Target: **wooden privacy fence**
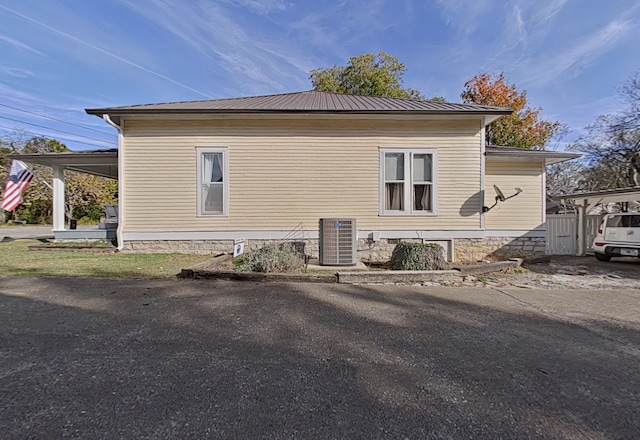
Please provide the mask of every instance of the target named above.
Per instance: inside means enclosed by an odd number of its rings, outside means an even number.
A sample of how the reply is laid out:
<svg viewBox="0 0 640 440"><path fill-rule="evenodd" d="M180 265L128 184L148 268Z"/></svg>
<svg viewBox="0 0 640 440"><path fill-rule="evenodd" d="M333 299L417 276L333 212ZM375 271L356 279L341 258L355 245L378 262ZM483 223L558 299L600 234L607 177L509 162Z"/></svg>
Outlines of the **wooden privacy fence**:
<svg viewBox="0 0 640 440"><path fill-rule="evenodd" d="M578 248L578 241L579 237L578 230L578 215L575 213L559 214L547 215L546 253L553 255L576 255ZM593 252L592 243L595 236L601 219L601 215L588 215L585 220L584 231L585 246L584 248L586 252Z"/></svg>

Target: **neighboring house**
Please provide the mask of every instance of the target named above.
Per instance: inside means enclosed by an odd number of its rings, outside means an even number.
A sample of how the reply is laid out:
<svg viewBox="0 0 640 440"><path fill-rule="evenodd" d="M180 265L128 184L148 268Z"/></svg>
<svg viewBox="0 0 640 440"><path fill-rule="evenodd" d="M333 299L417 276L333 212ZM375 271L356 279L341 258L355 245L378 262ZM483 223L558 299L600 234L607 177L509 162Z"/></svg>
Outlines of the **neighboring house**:
<svg viewBox="0 0 640 440"><path fill-rule="evenodd" d="M491 256L539 255L545 251L545 165L576 157L570 154L484 146L484 127L512 110L496 107L345 95L311 91L271 96L91 109L87 113L101 117L119 129L119 247L124 251L208 253L231 250L234 238L245 238L252 244L281 239L302 223L311 239L307 249L317 253L318 223L319 218L356 218L359 258L385 260L398 240L419 240L444 244L451 261L475 261ZM516 186L523 192L483 213L483 206L494 205L494 183L509 197Z"/></svg>

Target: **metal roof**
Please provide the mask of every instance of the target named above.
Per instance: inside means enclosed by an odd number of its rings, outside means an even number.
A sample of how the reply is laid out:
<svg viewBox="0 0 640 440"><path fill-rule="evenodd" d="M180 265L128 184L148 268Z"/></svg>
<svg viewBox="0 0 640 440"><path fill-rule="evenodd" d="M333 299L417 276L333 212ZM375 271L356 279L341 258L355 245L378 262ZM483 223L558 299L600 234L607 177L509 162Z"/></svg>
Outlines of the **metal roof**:
<svg viewBox="0 0 640 440"><path fill-rule="evenodd" d="M304 112L395 114L400 113L423 114L480 114L507 115L512 113L511 109L506 108L469 104L449 103L381 97L352 95L313 91L306 91L294 93L240 98L138 105L85 110L89 114L100 116L104 114L114 115L131 114L184 113L262 113L267 112L290 113Z"/></svg>
<svg viewBox="0 0 640 440"><path fill-rule="evenodd" d="M495 159L503 161L543 161L545 165L549 165L581 157L581 154L541 150L535 150L511 147L499 146L487 146L485 150L488 159Z"/></svg>
<svg viewBox="0 0 640 440"><path fill-rule="evenodd" d="M60 152L44 153L22 154L13 154L6 157L21 160L27 163L49 166L63 166L69 170L110 178L118 179L118 149L105 149L100 150L73 152Z"/></svg>

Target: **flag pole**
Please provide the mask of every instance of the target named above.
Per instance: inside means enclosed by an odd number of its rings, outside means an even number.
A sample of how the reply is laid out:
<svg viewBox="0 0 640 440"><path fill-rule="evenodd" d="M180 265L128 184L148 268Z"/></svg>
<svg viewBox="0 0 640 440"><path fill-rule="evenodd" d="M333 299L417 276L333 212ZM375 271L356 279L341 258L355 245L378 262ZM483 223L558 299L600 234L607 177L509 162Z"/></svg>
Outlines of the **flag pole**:
<svg viewBox="0 0 640 440"><path fill-rule="evenodd" d="M53 190L53 188L51 184L50 184L44 179L35 173L32 167L27 166L24 162L20 161L18 162L21 162L33 175L50 189Z"/></svg>

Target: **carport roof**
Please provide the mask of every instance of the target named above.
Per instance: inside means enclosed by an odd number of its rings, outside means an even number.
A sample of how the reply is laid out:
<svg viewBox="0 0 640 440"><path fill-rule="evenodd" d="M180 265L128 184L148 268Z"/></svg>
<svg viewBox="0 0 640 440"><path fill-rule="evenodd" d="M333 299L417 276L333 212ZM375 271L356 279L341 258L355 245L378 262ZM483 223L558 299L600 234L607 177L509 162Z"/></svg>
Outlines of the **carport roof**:
<svg viewBox="0 0 640 440"><path fill-rule="evenodd" d="M587 211L597 204L604 203L624 202L633 201L640 201L640 186L634 186L632 187L621 188L588 192L580 192L571 194L557 195L551 195L550 197L555 200L574 200L577 205L583 205L586 200Z"/></svg>
<svg viewBox="0 0 640 440"><path fill-rule="evenodd" d="M99 176L116 179L118 178L118 149L107 149L103 150L98 150L75 152L63 152L20 154L12 154L7 158L20 160L28 163L49 166L62 166L66 169Z"/></svg>

